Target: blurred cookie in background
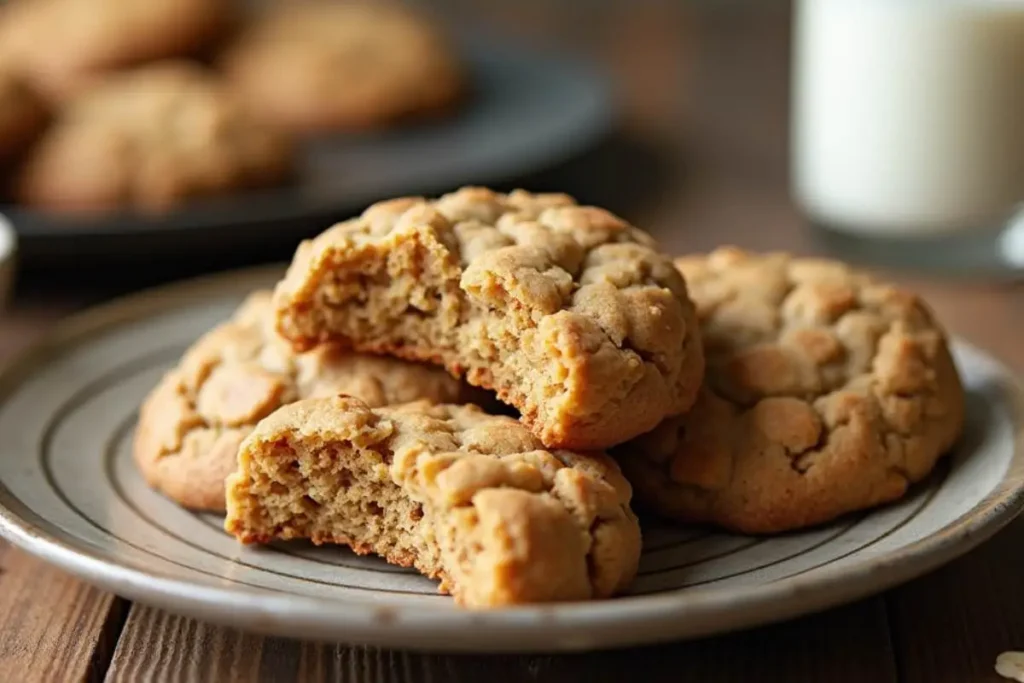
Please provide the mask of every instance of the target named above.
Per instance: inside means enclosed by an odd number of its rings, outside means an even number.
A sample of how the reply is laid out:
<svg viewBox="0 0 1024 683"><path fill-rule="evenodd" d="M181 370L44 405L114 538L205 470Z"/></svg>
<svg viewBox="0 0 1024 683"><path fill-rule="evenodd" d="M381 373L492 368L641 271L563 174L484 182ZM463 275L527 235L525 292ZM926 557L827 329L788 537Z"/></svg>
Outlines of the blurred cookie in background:
<svg viewBox="0 0 1024 683"><path fill-rule="evenodd" d="M256 121L235 101L216 74L195 63L171 60L116 74L71 101L29 156L15 181L16 199L24 204L65 211L97 211L127 206L149 212L165 211L187 199L286 182L294 165L294 148L287 135Z"/></svg>
<svg viewBox="0 0 1024 683"><path fill-rule="evenodd" d="M452 111L464 90L464 78L457 56L437 26L412 10L391 2L300 0L274 4L245 27L223 57L222 65L243 100L268 121L295 131L354 130L378 128L403 120Z"/></svg>
<svg viewBox="0 0 1024 683"><path fill-rule="evenodd" d="M63 101L79 92L106 72L164 58L198 55L212 47L235 24L236 10L233 0L14 0L0 6L0 57L16 65L27 73L35 84L50 100Z"/></svg>
<svg viewBox="0 0 1024 683"><path fill-rule="evenodd" d="M49 116L48 108L43 100L20 74L0 65L0 172L5 172L22 156L45 129Z"/></svg>

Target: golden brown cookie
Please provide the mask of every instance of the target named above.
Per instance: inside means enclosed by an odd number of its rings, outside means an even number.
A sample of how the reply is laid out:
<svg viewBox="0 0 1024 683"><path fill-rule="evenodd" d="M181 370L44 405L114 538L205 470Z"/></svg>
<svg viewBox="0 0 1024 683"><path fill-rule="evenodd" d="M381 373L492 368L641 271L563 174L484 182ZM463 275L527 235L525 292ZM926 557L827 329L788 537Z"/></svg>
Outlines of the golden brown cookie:
<svg viewBox="0 0 1024 683"><path fill-rule="evenodd" d="M823 523L841 515L901 498L909 485L924 478L960 435L964 418L964 393L942 330L920 298L833 261L793 257L780 253L754 254L726 247L705 256L684 257L676 262L686 277L699 314L707 364L705 386L696 405L686 416L671 419L615 452L639 499L666 516L687 522L709 522L741 532L771 533Z"/></svg>
<svg viewBox="0 0 1024 683"><path fill-rule="evenodd" d="M286 276L274 291L279 331L299 348L311 348L322 342L340 341L362 350L441 364L473 385L496 390L500 399L518 409L525 423L547 446L599 451L652 429L665 417L686 411L695 399L703 368L697 325L684 280L648 235L601 208L580 206L568 195L515 192L505 195L481 188L465 188L434 201L408 197L375 204L359 217L337 225L299 247Z"/></svg>
<svg viewBox="0 0 1024 683"><path fill-rule="evenodd" d="M49 119L48 106L21 75L10 69L0 66L0 171L5 171L24 154L44 130Z"/></svg>
<svg viewBox="0 0 1024 683"><path fill-rule="evenodd" d="M24 70L47 97L57 101L63 101L96 82L107 72L159 59L196 55L222 37L235 20L234 0L19 0L0 5L0 57Z"/></svg>
<svg viewBox="0 0 1024 683"><path fill-rule="evenodd" d="M245 543L306 537L316 543L342 543L361 554L375 553L398 565L412 566L428 577L441 579L441 590L452 593L458 603L471 608L608 597L625 589L635 575L640 553L640 528L629 506L632 491L613 461L602 454L579 455L565 451L548 451L515 419L488 415L475 406L437 406L423 402L375 409L350 396L301 401L281 409L262 421L239 449L239 470L228 479L226 529Z"/></svg>
<svg viewBox="0 0 1024 683"><path fill-rule="evenodd" d="M285 182L293 167L293 145L284 135L254 120L228 93L214 74L187 62L162 62L112 76L104 83L75 99L34 149L16 181L16 197L25 204L63 211L100 211L129 206L147 212L162 212L188 199Z"/></svg>
<svg viewBox="0 0 1024 683"><path fill-rule="evenodd" d="M304 398L347 393L376 406L425 398L438 403L480 399L477 394L440 369L387 358L359 355L328 347L298 356L274 332L269 290L252 293L230 319L203 336L185 354L178 366L166 374L142 405L134 445L134 459L148 483L185 507L218 511L224 510L224 479L235 467L238 447L257 422L282 405Z"/></svg>
<svg viewBox="0 0 1024 683"><path fill-rule="evenodd" d="M452 49L430 21L396 2L297 0L278 4L244 29L221 63L244 101L268 121L297 131L361 129L379 127L396 121L449 110L463 91L463 75Z"/></svg>

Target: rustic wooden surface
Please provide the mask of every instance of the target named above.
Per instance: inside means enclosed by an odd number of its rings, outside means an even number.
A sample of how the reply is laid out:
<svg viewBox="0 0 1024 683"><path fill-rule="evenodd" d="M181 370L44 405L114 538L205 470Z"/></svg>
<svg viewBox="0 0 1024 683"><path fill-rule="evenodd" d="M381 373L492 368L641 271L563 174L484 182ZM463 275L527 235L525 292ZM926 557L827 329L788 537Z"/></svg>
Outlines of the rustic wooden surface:
<svg viewBox="0 0 1024 683"><path fill-rule="evenodd" d="M261 638L175 616L105 594L0 543L0 681L39 682L92 680L127 681L561 681L902 681L928 683L1000 680L992 668L998 652L1024 647L1024 519L970 555L908 585L846 607L783 624L698 642L573 656L442 656ZM697 251L726 241L753 248L784 248L806 253L818 250L787 194L787 137L788 7L775 3L641 1L474 3L467 0L436 2L456 14L471 13L522 39L576 49L603 64L617 79L623 119L622 131L592 154L518 184L573 192L583 200L605 204L652 230L672 251ZM946 280L894 273L890 276L922 291L951 330L991 350L1021 372L1024 367L1024 288L1006 284ZM54 273L28 273L20 282L18 296L0 322L0 356L10 355L73 310L152 280L151 271L87 276Z"/></svg>

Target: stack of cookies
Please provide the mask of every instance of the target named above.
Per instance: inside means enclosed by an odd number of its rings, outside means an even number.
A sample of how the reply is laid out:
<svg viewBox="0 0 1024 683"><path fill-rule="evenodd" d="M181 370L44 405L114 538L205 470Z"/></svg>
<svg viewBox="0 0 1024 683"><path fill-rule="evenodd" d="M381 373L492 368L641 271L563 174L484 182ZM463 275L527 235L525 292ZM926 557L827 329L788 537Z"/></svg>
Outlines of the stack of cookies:
<svg viewBox="0 0 1024 683"><path fill-rule="evenodd" d="M465 79L455 54L435 23L398 3L361 0L276 0L258 10L243 11L242 0L18 0L0 4L0 189L7 200L55 211L94 212L128 207L151 213L162 213L189 200L285 183L297 173L298 140L329 131L356 132L450 111L461 99Z"/></svg>
<svg viewBox="0 0 1024 683"><path fill-rule="evenodd" d="M920 299L837 263L728 249L672 261L647 234L603 209L578 205L570 196L465 188L437 199L403 198L380 203L302 244L275 291L253 293L236 315L199 341L144 402L136 435L135 458L149 483L186 507L226 511L225 529L246 544L299 538L345 546L420 570L467 607L605 598L627 590L639 563L642 531L633 504L681 523L708 523L746 533L775 533L817 524L901 497L953 445L963 426L963 392L942 331Z"/></svg>

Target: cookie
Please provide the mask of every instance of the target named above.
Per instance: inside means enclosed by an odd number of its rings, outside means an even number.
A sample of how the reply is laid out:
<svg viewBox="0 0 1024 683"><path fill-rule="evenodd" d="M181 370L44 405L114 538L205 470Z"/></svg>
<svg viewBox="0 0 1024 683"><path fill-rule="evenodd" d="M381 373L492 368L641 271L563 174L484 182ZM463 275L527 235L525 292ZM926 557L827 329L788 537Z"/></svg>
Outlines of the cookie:
<svg viewBox="0 0 1024 683"><path fill-rule="evenodd" d="M599 451L653 429L664 417L684 412L695 399L703 365L697 325L684 280L648 235L601 208L580 206L568 195L515 192L505 195L481 188L465 188L434 201L408 197L384 202L300 245L286 276L275 290L278 331L302 350L327 342L344 342L360 350L437 363L476 386L496 390L500 399L518 409L525 424L549 447Z"/></svg>
<svg viewBox="0 0 1024 683"><path fill-rule="evenodd" d="M707 365L704 390L689 414L668 420L654 430L615 451L640 500L665 516L687 522L708 522L742 533L772 533L820 524L845 514L901 498L911 484L924 478L958 438L964 422L964 393L940 326L920 298L836 262L795 257L780 253L755 254L725 247L706 256L687 257L676 262L686 277L699 315Z"/></svg>
<svg viewBox="0 0 1024 683"><path fill-rule="evenodd" d="M50 99L61 102L90 86L110 71L160 59L195 55L219 40L234 23L235 9L233 0L23 0L7 3L0 8L0 56L28 73L36 86Z"/></svg>
<svg viewBox="0 0 1024 683"><path fill-rule="evenodd" d="M22 156L44 130L49 118L48 106L23 77L11 70L0 66L0 171L5 171Z"/></svg>
<svg viewBox="0 0 1024 683"><path fill-rule="evenodd" d="M134 442L134 458L147 483L187 508L224 511L224 479L235 469L238 446L260 420L281 406L302 398L334 395L340 392L357 396L373 406L424 399L440 402L456 402L480 398L441 369L392 359L352 354L332 346L298 356L273 333L270 291L259 291L249 296L232 317L199 339L184 355L178 366L167 373L142 405Z"/></svg>
<svg viewBox="0 0 1024 683"><path fill-rule="evenodd" d="M130 207L147 213L162 213L190 199L286 182L293 168L294 149L288 137L254 120L222 86L221 82L210 72L187 62L164 62L117 74L72 102L32 152L15 182L15 193L20 202L57 211L107 211L117 207Z"/></svg>
<svg viewBox="0 0 1024 683"><path fill-rule="evenodd" d="M601 454L583 456L565 451L547 451L520 423L509 417L488 415L475 406L430 405L424 402L374 409L351 396L304 400L281 409L262 421L240 447L238 470L228 478L226 530L247 543L306 537L316 543L344 543L360 554L374 553L436 579L463 607L482 608L516 604L605 598L624 590L635 575L640 553L640 528L629 506L631 491L612 460Z"/></svg>
<svg viewBox="0 0 1024 683"><path fill-rule="evenodd" d="M464 88L464 78L456 56L444 38L430 21L404 6L391 2L295 0L276 5L244 30L223 57L221 64L243 100L268 121L295 131L358 130L382 127L398 121L448 111L457 103Z"/></svg>

